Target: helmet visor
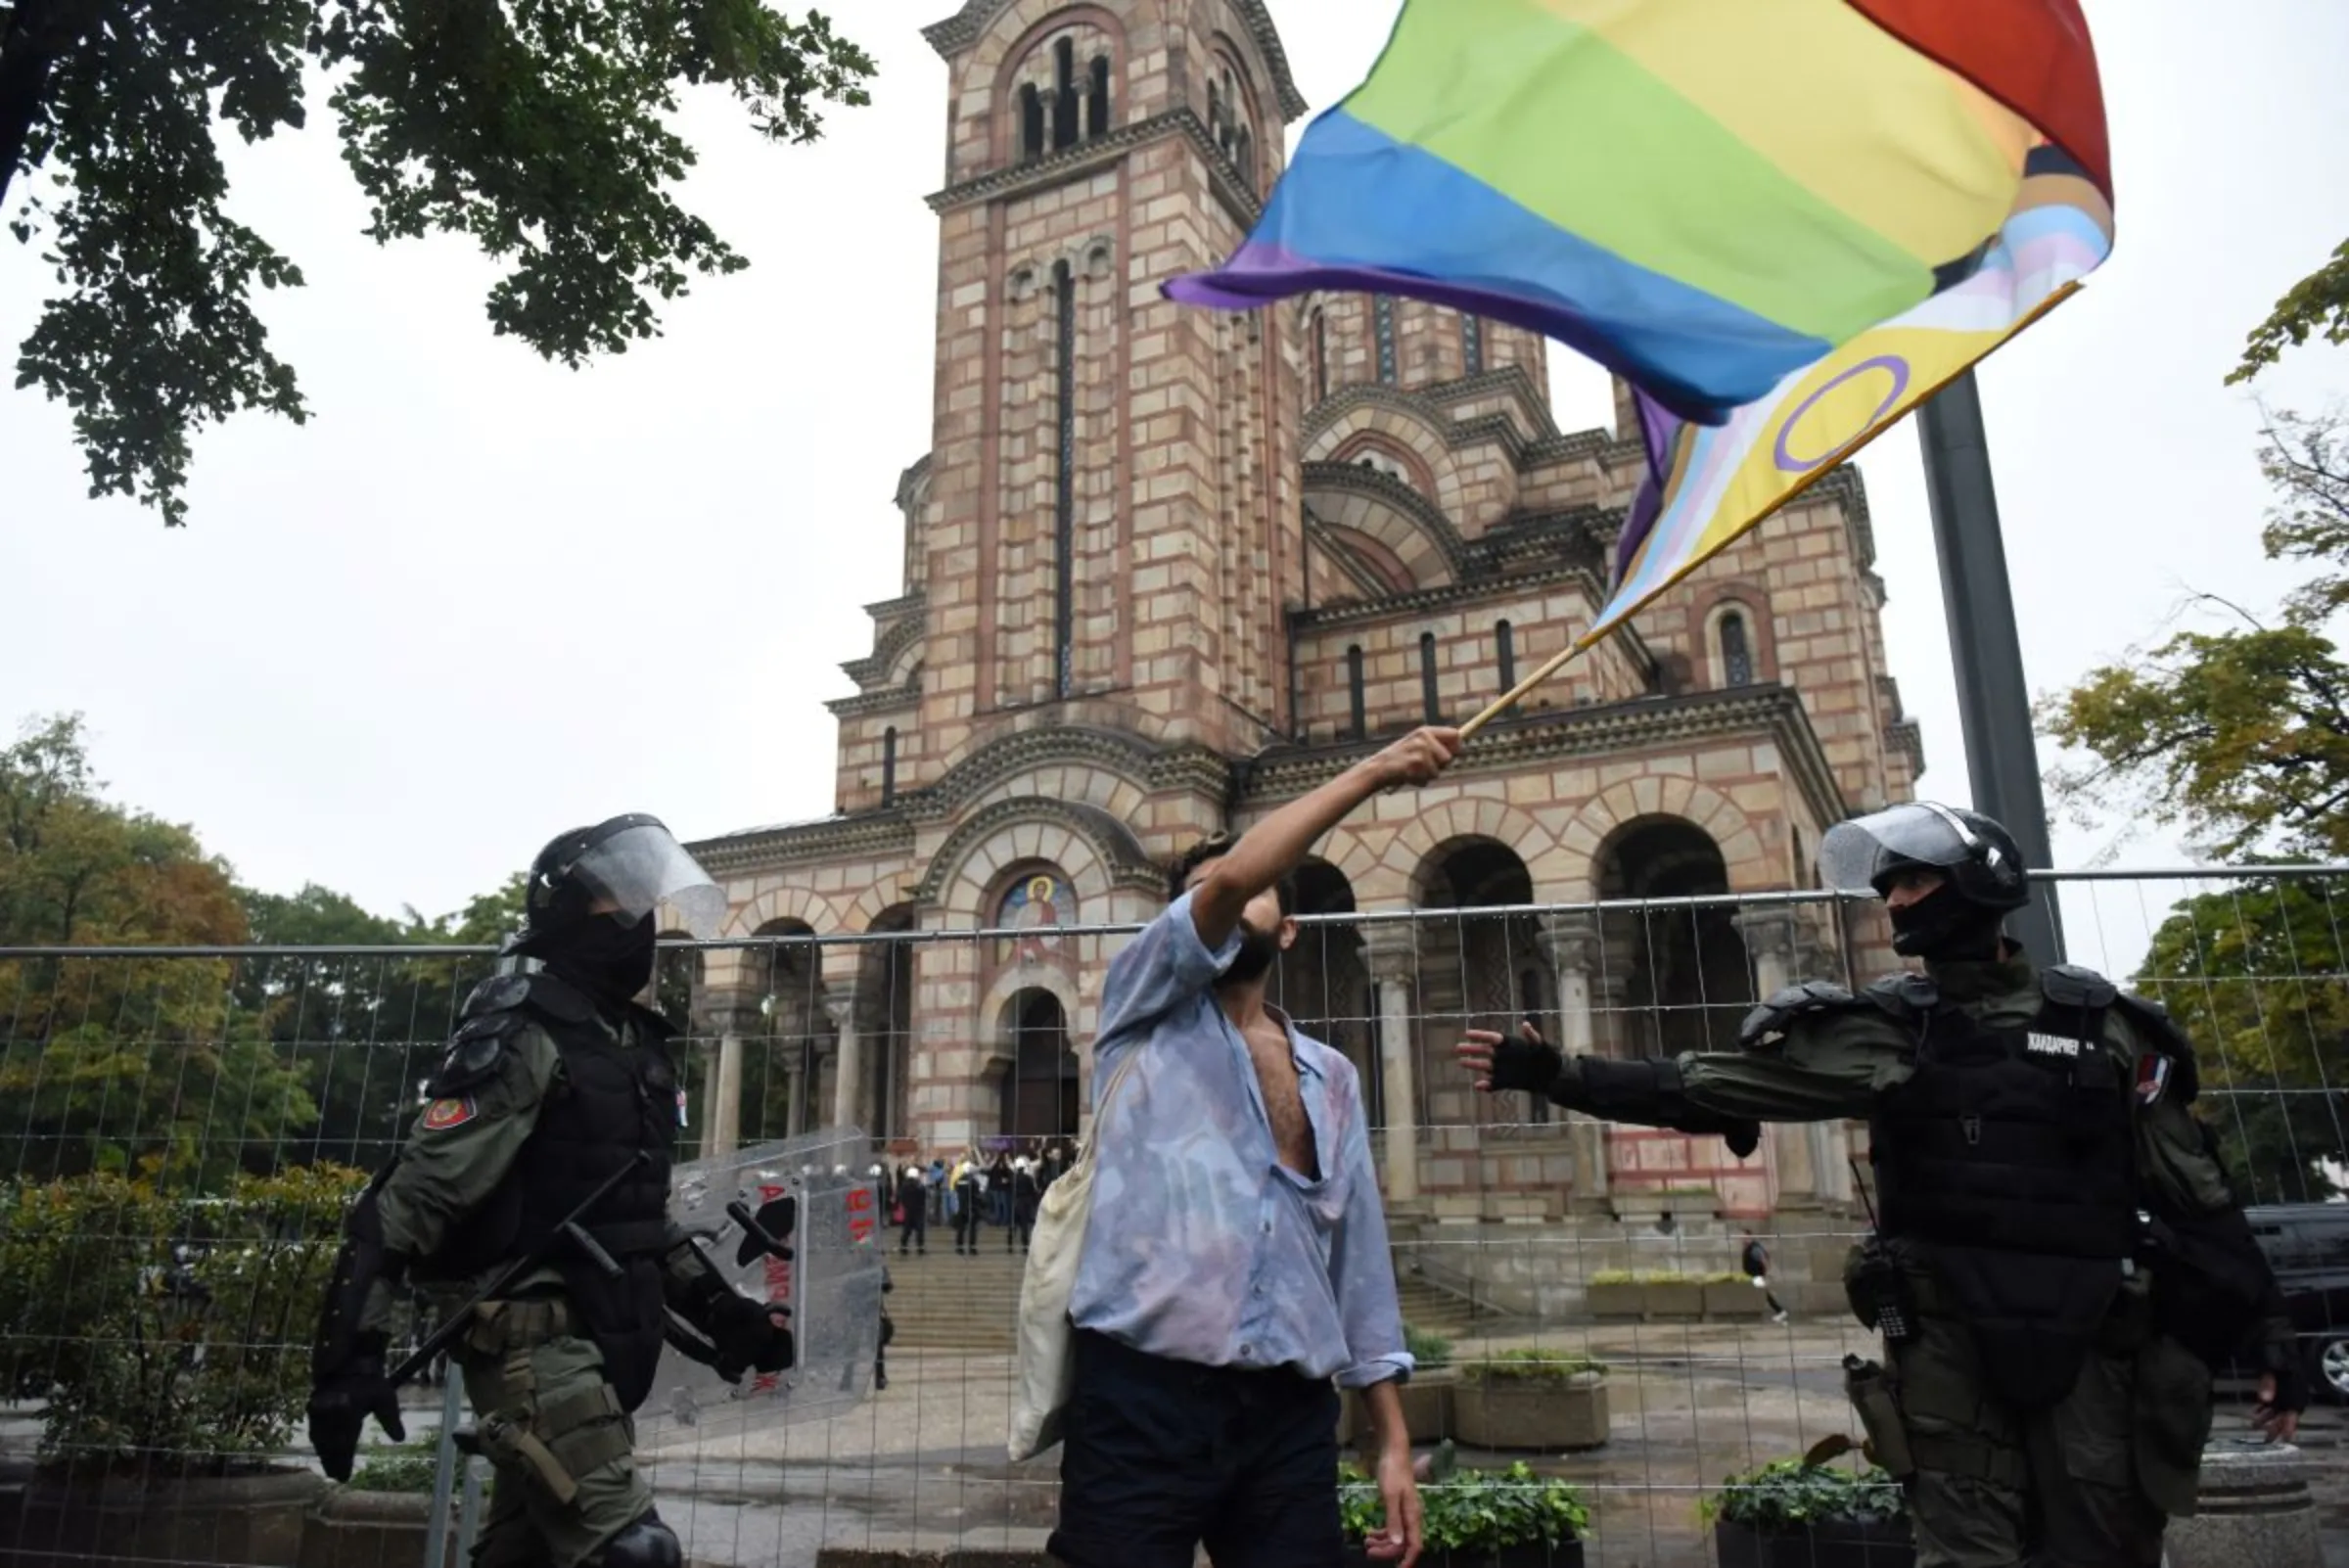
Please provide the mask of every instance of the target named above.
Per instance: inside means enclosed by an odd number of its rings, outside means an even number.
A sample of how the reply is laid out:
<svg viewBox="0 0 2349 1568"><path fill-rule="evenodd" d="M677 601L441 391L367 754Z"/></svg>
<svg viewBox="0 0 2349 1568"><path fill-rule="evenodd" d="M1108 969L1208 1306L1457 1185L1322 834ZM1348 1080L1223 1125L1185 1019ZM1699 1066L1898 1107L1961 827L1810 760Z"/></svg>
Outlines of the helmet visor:
<svg viewBox="0 0 2349 1568"><path fill-rule="evenodd" d="M1954 813L1930 804L1910 803L1838 824L1825 833L1818 853L1821 880L1830 888L1853 893L1877 891L1877 880L1902 865L1952 867L1981 853L1980 839Z"/></svg>
<svg viewBox="0 0 2349 1568"><path fill-rule="evenodd" d="M706 940L718 934L726 909L726 899L711 877L659 822L640 820L591 845L570 868L569 873L593 899L596 910L618 912L634 922L667 902L692 936Z"/></svg>

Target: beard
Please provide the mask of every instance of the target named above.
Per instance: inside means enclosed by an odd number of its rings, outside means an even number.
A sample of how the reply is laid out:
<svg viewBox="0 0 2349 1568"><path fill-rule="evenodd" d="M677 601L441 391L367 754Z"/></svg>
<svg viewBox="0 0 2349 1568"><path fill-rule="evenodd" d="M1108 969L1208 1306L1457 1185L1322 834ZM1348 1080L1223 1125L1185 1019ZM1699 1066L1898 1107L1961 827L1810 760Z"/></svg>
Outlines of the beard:
<svg viewBox="0 0 2349 1568"><path fill-rule="evenodd" d="M1260 980L1269 969L1280 951L1277 934L1259 932L1242 920L1238 928L1240 943L1236 954L1220 978L1219 985L1244 985Z"/></svg>

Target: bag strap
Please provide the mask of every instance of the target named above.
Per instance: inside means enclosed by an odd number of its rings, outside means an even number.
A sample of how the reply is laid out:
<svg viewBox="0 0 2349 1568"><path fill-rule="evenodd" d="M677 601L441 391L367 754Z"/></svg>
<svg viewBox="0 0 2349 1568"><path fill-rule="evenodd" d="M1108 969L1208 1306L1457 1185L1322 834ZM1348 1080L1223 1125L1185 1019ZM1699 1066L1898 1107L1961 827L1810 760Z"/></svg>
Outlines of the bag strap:
<svg viewBox="0 0 2349 1568"><path fill-rule="evenodd" d="M1091 1124L1087 1129L1071 1170L1089 1163L1093 1158L1102 1118L1120 1086L1133 1068L1142 1050L1148 1048L1145 1044L1137 1043L1129 1048L1098 1099Z"/></svg>

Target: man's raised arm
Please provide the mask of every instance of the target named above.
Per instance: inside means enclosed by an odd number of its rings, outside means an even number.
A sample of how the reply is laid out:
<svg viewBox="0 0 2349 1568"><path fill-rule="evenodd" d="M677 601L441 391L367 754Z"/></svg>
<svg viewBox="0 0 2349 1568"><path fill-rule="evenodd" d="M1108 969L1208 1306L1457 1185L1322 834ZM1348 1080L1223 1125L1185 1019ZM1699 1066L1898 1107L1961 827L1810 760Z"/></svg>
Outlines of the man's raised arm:
<svg viewBox="0 0 2349 1568"><path fill-rule="evenodd" d="M1371 796L1393 787L1425 785L1457 757L1463 744L1456 728L1424 726L1351 767L1336 778L1277 809L1246 832L1228 853L1214 861L1193 894L1192 918L1200 939L1210 949L1218 948L1236 927L1249 901L1301 863L1318 839Z"/></svg>

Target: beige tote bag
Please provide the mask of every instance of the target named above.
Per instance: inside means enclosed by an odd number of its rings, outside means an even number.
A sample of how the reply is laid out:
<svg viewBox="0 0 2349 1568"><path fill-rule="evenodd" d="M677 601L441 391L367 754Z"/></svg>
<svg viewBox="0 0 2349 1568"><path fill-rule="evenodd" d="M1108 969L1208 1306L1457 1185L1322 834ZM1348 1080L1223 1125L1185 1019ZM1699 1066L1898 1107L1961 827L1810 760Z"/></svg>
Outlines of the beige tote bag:
<svg viewBox="0 0 2349 1568"><path fill-rule="evenodd" d="M1051 1184L1040 1201L1024 1272L1018 1311L1015 1389L1008 1426L1008 1454L1014 1462L1034 1457L1059 1443L1074 1381L1073 1345L1070 1308L1091 1207L1097 1133L1102 1115L1146 1044L1131 1045L1099 1100L1094 1119L1069 1170Z"/></svg>

